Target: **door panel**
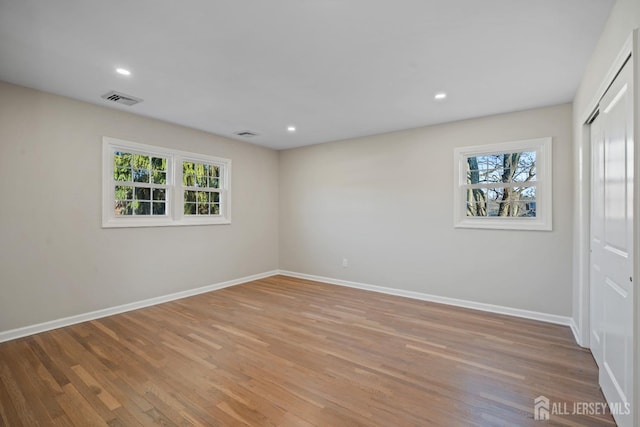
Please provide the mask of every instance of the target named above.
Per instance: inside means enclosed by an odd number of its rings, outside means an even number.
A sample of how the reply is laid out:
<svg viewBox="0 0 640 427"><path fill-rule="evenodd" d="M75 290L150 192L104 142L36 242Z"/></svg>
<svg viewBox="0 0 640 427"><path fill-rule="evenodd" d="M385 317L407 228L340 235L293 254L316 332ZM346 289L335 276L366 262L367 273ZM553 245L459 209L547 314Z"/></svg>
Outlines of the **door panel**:
<svg viewBox="0 0 640 427"><path fill-rule="evenodd" d="M633 414L625 413L624 409L633 403L633 246L633 114L631 82L631 64L627 63L601 100L599 115L592 124L592 202L591 243L591 323L592 351L599 366L600 385L608 402L624 411L614 415L619 426L625 427L633 425Z"/></svg>

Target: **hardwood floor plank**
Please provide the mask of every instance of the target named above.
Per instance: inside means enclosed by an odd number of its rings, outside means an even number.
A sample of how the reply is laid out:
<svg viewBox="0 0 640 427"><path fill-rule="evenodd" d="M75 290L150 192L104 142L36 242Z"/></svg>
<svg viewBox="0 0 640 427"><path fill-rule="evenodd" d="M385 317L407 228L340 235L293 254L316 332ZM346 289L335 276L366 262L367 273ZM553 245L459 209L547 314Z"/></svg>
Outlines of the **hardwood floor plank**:
<svg viewBox="0 0 640 427"><path fill-rule="evenodd" d="M102 385L90 374L80 365L76 365L71 367L71 368L85 384L93 390L93 391L102 402L106 406L108 410L113 411L118 408L122 406L119 401L114 398L108 391L104 389Z"/></svg>
<svg viewBox="0 0 640 427"><path fill-rule="evenodd" d="M9 393L4 384L4 380L1 380L2 373L2 369L0 366L0 426L23 425L16 409L13 404L13 401ZM11 419L12 424L9 423Z"/></svg>
<svg viewBox="0 0 640 427"><path fill-rule="evenodd" d="M89 401L86 400L75 387L73 384L69 383L63 387L64 393L56 398L61 407L63 407L65 411L65 415L70 419L75 426L95 426L103 427L108 425L104 418L96 411Z"/></svg>
<svg viewBox="0 0 640 427"><path fill-rule="evenodd" d="M96 320L0 344L0 425L123 426L147 425L186 426L499 426L540 426L533 416L533 400L541 394L570 408L575 402L604 402L597 384L597 370L590 352L577 346L567 327L280 276L276 276L201 295ZM547 426L614 426L611 415L553 415Z"/></svg>
<svg viewBox="0 0 640 427"><path fill-rule="evenodd" d="M12 404L18 417L14 422L26 425L37 425L38 415L42 418L44 423L49 420L49 416L43 416L42 413L36 414L34 410L34 405L30 404L32 389L29 385L28 381L20 381L15 377L19 377L19 369L15 364L16 360L12 357L11 359L7 358L6 364L0 359L0 379L4 384L4 386L9 395L9 402L6 404ZM13 424L14 420L10 420L9 425ZM12 351L9 348L7 352Z"/></svg>

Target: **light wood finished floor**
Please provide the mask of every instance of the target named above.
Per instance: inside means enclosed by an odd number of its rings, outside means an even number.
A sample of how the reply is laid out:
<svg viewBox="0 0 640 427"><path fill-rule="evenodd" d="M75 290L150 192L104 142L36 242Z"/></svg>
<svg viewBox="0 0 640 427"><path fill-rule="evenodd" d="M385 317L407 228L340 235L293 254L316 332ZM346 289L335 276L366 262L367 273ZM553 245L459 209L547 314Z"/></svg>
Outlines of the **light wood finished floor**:
<svg viewBox="0 0 640 427"><path fill-rule="evenodd" d="M0 344L0 424L10 426L30 425L123 426L147 425L354 426L539 426L548 425L591 426L614 425L611 416L552 416L550 422L533 421L533 400L541 394L572 409L573 402L604 402L597 384L596 366L589 351L577 347L568 328L553 325L290 278L277 276L226 289L64 328Z"/></svg>

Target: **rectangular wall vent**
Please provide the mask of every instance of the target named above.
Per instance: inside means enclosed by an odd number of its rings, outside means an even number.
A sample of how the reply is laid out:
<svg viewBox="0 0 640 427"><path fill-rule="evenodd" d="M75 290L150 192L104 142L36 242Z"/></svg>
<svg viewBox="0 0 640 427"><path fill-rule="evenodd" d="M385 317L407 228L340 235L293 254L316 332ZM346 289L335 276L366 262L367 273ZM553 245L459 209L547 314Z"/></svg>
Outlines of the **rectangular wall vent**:
<svg viewBox="0 0 640 427"><path fill-rule="evenodd" d="M121 104L129 106L136 104L143 101L142 99L129 95L114 91L111 91L101 96L101 98Z"/></svg>
<svg viewBox="0 0 640 427"><path fill-rule="evenodd" d="M237 132L234 134L243 137L247 137L247 138L256 136L259 135L255 133L250 131L239 131L241 132Z"/></svg>

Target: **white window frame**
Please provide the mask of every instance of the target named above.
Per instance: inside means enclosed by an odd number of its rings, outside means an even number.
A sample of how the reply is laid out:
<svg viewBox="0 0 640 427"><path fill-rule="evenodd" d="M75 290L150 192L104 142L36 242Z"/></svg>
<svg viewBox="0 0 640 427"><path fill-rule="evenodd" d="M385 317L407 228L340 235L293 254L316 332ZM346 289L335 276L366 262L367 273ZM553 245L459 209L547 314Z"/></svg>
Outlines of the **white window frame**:
<svg viewBox="0 0 640 427"><path fill-rule="evenodd" d="M470 228L516 230L535 230L552 231L552 137L540 138L476 146L458 147L454 149L454 228ZM468 184L467 183L467 158L480 155L485 155L536 151L536 217L473 217L467 216L466 209Z"/></svg>
<svg viewBox="0 0 640 427"><path fill-rule="evenodd" d="M143 144L109 137L103 137L103 157L102 222L102 228L140 227L231 224L231 160L219 157L211 156ZM114 173L114 155L115 151L121 151L167 158L166 203L166 215L118 216L114 214L115 196L115 186L117 182L113 179ZM218 189L220 196L220 215L184 215L183 161L212 164L220 167L220 184Z"/></svg>

